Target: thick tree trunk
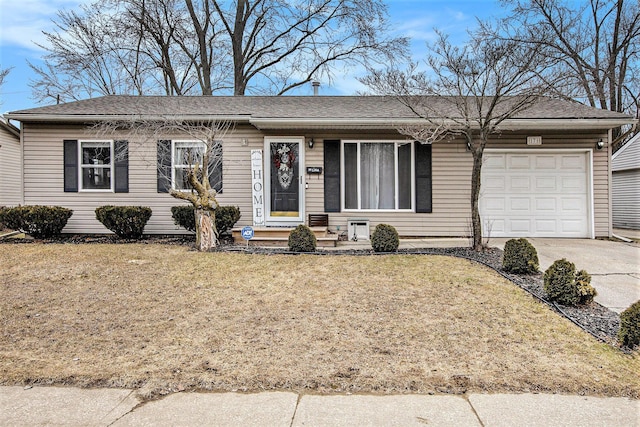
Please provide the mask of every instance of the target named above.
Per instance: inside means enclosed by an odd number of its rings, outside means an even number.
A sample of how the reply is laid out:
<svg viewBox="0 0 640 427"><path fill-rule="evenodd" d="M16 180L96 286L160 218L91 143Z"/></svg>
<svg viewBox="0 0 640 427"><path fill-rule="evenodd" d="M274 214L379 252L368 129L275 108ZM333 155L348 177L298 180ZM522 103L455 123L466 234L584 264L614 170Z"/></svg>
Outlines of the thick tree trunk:
<svg viewBox="0 0 640 427"><path fill-rule="evenodd" d="M473 248L474 250L479 251L483 250L484 246L482 242L482 226L479 211L479 200L481 181L481 173L483 152L484 146L473 147L473 164L471 182L471 216L472 226Z"/></svg>
<svg viewBox="0 0 640 427"><path fill-rule="evenodd" d="M207 251L217 246L217 239L214 226L214 218L211 211L207 209L197 208L194 210L196 227L196 247L198 251Z"/></svg>

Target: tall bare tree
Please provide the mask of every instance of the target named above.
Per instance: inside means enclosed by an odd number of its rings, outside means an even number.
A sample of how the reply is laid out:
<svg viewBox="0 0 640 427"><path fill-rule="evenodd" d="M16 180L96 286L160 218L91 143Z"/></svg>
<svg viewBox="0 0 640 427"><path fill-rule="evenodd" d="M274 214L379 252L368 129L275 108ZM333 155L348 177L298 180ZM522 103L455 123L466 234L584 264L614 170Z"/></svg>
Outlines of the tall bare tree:
<svg viewBox="0 0 640 427"><path fill-rule="evenodd" d="M335 70L359 64L387 63L406 54L407 40L387 36L386 7L382 0L184 0L97 0L77 11L59 11L55 30L45 33L48 42L42 46L47 52L42 66L32 65L38 76L31 84L38 100L60 96L64 100L96 95L125 94L209 95L220 92L241 95L248 93L284 94L314 79L332 79Z"/></svg>
<svg viewBox="0 0 640 427"><path fill-rule="evenodd" d="M1 89L4 83L6 78L10 72L12 68L13 67L8 68L4 68L4 69L0 67L0 89ZM1 102L1 97L0 99L0 104ZM1 96L1 92L0 90L0 94Z"/></svg>
<svg viewBox="0 0 640 427"><path fill-rule="evenodd" d="M399 126L398 131L423 143L431 144L462 137L471 151L473 158L470 205L473 243L474 250L483 250L481 220L479 212L479 203L483 154L490 137L500 133L500 124L534 105L549 88L550 79L541 77L545 69L550 65L539 48L507 40L490 39L479 33L472 34L469 42L462 47L454 46L445 34L438 32L438 40L428 48L427 71L420 71L415 63L410 65L407 71L392 70L374 71L362 81L375 92L393 96L412 111L416 116L423 119L422 123L414 126Z"/></svg>
<svg viewBox="0 0 640 427"><path fill-rule="evenodd" d="M211 0L230 39L233 61L234 95L244 95L247 91L262 92L280 95L312 80L322 78L332 79L335 67L345 67L356 63L367 64L373 62L388 63L404 56L407 45L407 39L389 37L386 19L386 6L382 0L303 0L297 1L275 0L238 0L229 2Z"/></svg>
<svg viewBox="0 0 640 427"><path fill-rule="evenodd" d="M502 4L511 10L510 16L502 22L503 37L532 46L543 46L548 55L558 60L556 69L566 75L565 84L554 85L554 90L558 95L571 99L578 99L594 107L638 115L640 110L640 2L636 0L591 0L583 2L572 2L564 0L501 0Z"/></svg>
<svg viewBox="0 0 640 427"><path fill-rule="evenodd" d="M179 135L181 139L187 138L195 143L174 150L158 148L158 159L162 158L161 164L172 158L182 166L178 171L173 164L168 170L158 170L169 184L180 182L181 186L173 185L167 190L172 197L189 202L194 208L196 231L196 248L200 251L206 251L218 245L218 233L215 227L215 211L219 206L216 189L212 187L210 177L214 170L222 165L222 140L232 127L232 123L212 120L194 120L186 121L172 115L166 115L152 118L136 117L123 121L118 120L101 122L95 125L92 130L95 134L128 139L130 143L139 145L139 152L147 152L142 148L173 135ZM148 163L155 164L155 157Z"/></svg>

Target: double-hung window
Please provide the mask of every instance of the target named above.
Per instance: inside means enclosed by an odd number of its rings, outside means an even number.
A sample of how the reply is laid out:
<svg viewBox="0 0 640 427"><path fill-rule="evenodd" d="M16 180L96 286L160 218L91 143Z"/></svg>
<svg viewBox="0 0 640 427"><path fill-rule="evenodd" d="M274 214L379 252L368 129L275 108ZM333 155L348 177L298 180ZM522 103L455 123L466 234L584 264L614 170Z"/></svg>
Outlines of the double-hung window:
<svg viewBox="0 0 640 427"><path fill-rule="evenodd" d="M158 153L157 186L158 192L165 193L172 189L180 191L189 191L193 189L188 181L189 174L198 164L199 172L198 181L202 183L202 177L204 154L208 154L208 164L203 166L207 170L209 185L218 192L222 193L222 141L216 141L212 148L202 141L184 140L158 140Z"/></svg>
<svg viewBox="0 0 640 427"><path fill-rule="evenodd" d="M414 156L413 143L406 141L343 141L342 147L343 171L343 209L348 210L412 210L414 197Z"/></svg>
<svg viewBox="0 0 640 427"><path fill-rule="evenodd" d="M113 187L113 181L114 153L113 141L80 141L78 149L80 150L79 157L81 161L79 170L81 187L82 190L101 190L112 191Z"/></svg>
<svg viewBox="0 0 640 427"><path fill-rule="evenodd" d="M197 164L200 169L200 176L197 177L200 182L202 175L203 159L206 148L204 142L194 141L174 141L172 168L172 181L174 189L183 191L191 189L188 179L189 172L194 169Z"/></svg>

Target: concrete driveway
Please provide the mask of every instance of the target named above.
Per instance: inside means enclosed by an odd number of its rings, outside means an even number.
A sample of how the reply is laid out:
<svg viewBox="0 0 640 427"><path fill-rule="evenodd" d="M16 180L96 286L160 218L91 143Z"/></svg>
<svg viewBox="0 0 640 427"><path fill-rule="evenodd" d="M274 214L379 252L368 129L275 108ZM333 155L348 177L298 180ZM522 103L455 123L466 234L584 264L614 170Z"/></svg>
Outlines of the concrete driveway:
<svg viewBox="0 0 640 427"><path fill-rule="evenodd" d="M640 243L624 243L605 240L577 239L528 238L537 250L541 271L545 271L555 260L565 258L575 264L578 270L583 269L592 275L592 285L598 291L595 301L612 310L619 313L640 299ZM489 245L504 249L504 244L508 239L494 239L490 241Z"/></svg>

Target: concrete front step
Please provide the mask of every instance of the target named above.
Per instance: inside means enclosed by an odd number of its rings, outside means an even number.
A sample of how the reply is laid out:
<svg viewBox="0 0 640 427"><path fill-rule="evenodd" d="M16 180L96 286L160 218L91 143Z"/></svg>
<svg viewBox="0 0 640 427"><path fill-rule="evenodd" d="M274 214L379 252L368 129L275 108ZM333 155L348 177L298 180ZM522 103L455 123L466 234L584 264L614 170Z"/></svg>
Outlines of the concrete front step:
<svg viewBox="0 0 640 427"><path fill-rule="evenodd" d="M263 246L288 247L288 238L291 231L296 227L253 227L254 231L254 237L249 241L249 245L254 246ZM333 247L337 246L338 234L330 234L327 227L309 227L317 238L317 247ZM235 244L240 244L247 242L242 238L241 233L242 228L233 228L232 234Z"/></svg>

